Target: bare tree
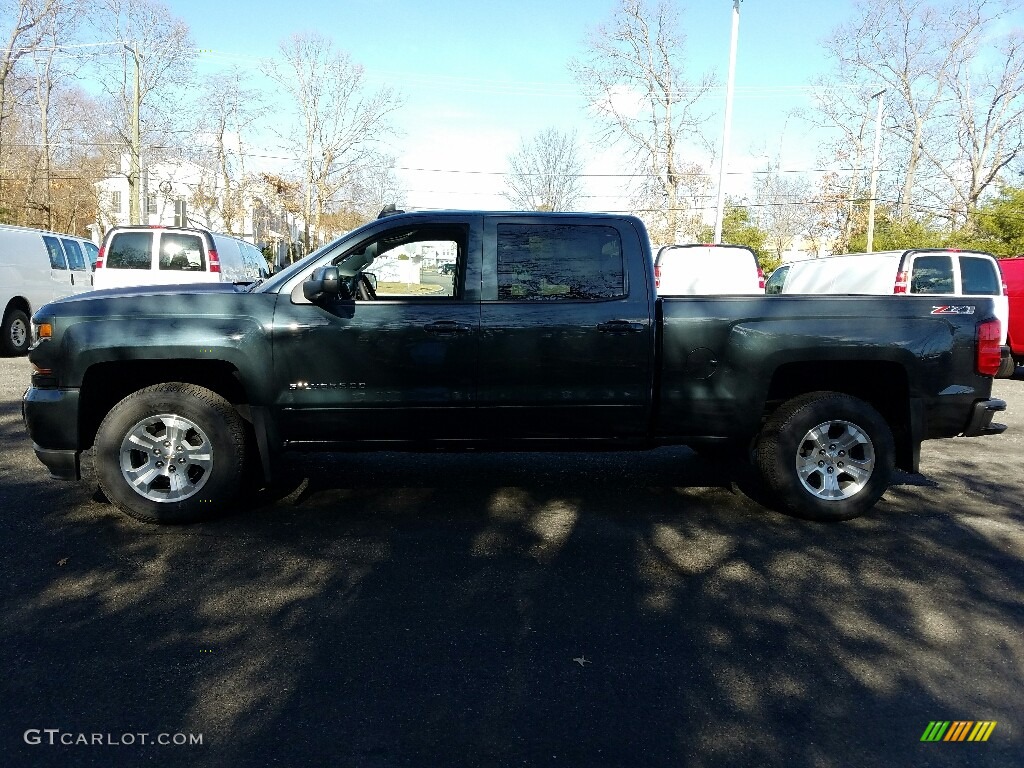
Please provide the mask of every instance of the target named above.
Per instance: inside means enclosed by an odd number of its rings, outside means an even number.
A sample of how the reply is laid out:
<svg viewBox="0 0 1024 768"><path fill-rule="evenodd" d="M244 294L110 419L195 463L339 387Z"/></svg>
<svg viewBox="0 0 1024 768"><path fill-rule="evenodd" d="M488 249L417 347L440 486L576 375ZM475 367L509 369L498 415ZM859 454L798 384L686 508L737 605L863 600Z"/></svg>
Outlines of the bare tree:
<svg viewBox="0 0 1024 768"><path fill-rule="evenodd" d="M157 0L99 0L90 19L102 39L115 41L115 48L95 60L98 79L109 101L110 129L115 140L133 160L133 165L142 164L133 149L136 107L141 146L148 148L150 161L155 160L162 149L184 147L193 141L192 122L182 123L180 106L189 91L195 51L187 24ZM128 172L130 207L133 221L137 223L140 209L141 180L134 170ZM137 73L139 85L137 99L134 84Z"/></svg>
<svg viewBox="0 0 1024 768"><path fill-rule="evenodd" d="M204 169L202 182L194 192L194 201L206 214L208 220L219 219L224 230L231 233L245 234L245 221L246 199L254 180L246 175L243 146L243 132L251 127L263 110L263 96L258 90L249 87L247 75L239 69L233 68L227 72L205 79L198 102L206 108L196 111L200 118L196 133L208 138L208 144L198 156L198 162Z"/></svg>
<svg viewBox="0 0 1024 768"><path fill-rule="evenodd" d="M769 165L768 169L755 180L755 200L757 207L756 219L759 227L766 235L766 246L772 249L780 261L785 251L790 248L797 237L805 233L815 225L816 215L812 205L813 192L811 186L803 176L783 172L778 167Z"/></svg>
<svg viewBox="0 0 1024 768"><path fill-rule="evenodd" d="M866 222L866 201L869 194L863 186L858 186L852 181L860 175L853 174L845 175L832 171L818 179L811 193L810 214L806 229L806 236L816 255L824 253L844 253L848 251L854 232L862 230Z"/></svg>
<svg viewBox="0 0 1024 768"><path fill-rule="evenodd" d="M505 178L508 189L504 194L514 207L524 210L551 211L567 211L575 208L583 192L582 178L583 164L580 158L576 133L563 133L554 128L546 128L530 139L522 139L518 150L508 158L508 171Z"/></svg>
<svg viewBox="0 0 1024 768"><path fill-rule="evenodd" d="M684 219L683 205L688 193L686 186L699 178L686 171L686 154L712 154L711 146L701 132L707 116L701 112L701 102L716 81L710 73L693 82L685 78L685 39L672 3L661 0L653 7L644 0L621 0L611 23L598 26L588 38L586 56L569 64L603 127L599 139L607 145L623 142L628 148L637 172L648 181L640 187L637 201L643 209L665 211L664 219L653 223L652 237L663 242L676 242Z"/></svg>
<svg viewBox="0 0 1024 768"><path fill-rule="evenodd" d="M926 145L923 151L939 172L944 183L955 192L954 207L960 215L959 221L966 221L976 209L983 194L1000 176L1004 169L1024 154L1024 34L1009 34L997 47L976 35L970 40L949 81L953 107L948 117L948 135L955 136L955 141ZM980 63L985 57L995 62L988 68ZM987 49L985 56L978 50L983 43ZM953 154L942 151L947 147L956 148Z"/></svg>
<svg viewBox="0 0 1024 768"><path fill-rule="evenodd" d="M350 211L360 217L359 224L377 216L382 209L389 204L394 204L398 207L402 207L406 192L402 187L395 172L395 158L387 155L377 155L375 159L368 163L351 175L343 192L345 198L341 205L341 209Z"/></svg>
<svg viewBox="0 0 1024 768"><path fill-rule="evenodd" d="M267 73L282 89L298 109L298 123L294 131L285 137L302 160L305 185L304 220L306 243L311 246L310 227L317 231L322 216L331 206L352 175L379 160L376 143L394 132L388 117L403 104L401 97L388 86L371 92L366 87L363 67L352 62L347 53L336 51L331 40L316 34L293 35L280 45L283 61L273 61L267 67Z"/></svg>
<svg viewBox="0 0 1024 768"><path fill-rule="evenodd" d="M37 118L36 131L38 145L34 149L35 158L26 187L25 209L36 211L35 221L52 230L55 220L53 177L56 149L60 148L61 140L73 139L73 134L85 116L67 112L59 107L71 94L66 84L72 80L75 74L68 58L61 56L60 46L75 34L84 5L71 1L53 5L51 13L38 24L40 46L27 57L31 64L31 77Z"/></svg>
<svg viewBox="0 0 1024 768"><path fill-rule="evenodd" d="M833 123L853 124L866 113L864 96L884 88L886 92L886 134L899 142L887 152L898 160L901 173L898 211L901 222L909 219L915 195L926 194L935 203L967 213L1007 164L1020 153L1021 80L1023 48L1019 31L1009 33L1001 51L1001 65L977 75L986 57L981 54L982 43L990 51L993 36L998 35L996 25L1021 4L1015 0L857 0L853 21L836 29L825 44L835 64L835 78L845 87L854 87L862 103L856 108L833 112Z"/></svg>
<svg viewBox="0 0 1024 768"><path fill-rule="evenodd" d="M857 214L856 205L866 196L872 155L873 129L872 95L878 92L865 87L849 87L848 83L836 83L830 77L818 80L815 96L817 109L800 115L819 127L836 130L836 137L822 146L820 162L836 169L823 179L818 192L820 198L829 200L834 209L829 215L836 227L836 247L841 250L845 248L841 243L849 243ZM887 184L890 178L888 174L882 181ZM892 196L898 196L898 190Z"/></svg>
<svg viewBox="0 0 1024 768"><path fill-rule="evenodd" d="M87 235L86 226L94 220L92 211L97 167L91 160L95 145L96 104L73 84L78 62L68 45L75 42L84 5L80 0L65 0L0 2L0 19L16 24L6 39L7 48L0 63L0 160L5 170L0 185L0 206L6 221Z"/></svg>
<svg viewBox="0 0 1024 768"><path fill-rule="evenodd" d="M61 0L0 0L0 32L3 36L4 48L0 55L0 159L4 154L13 127L8 124L20 101L12 91L16 78L16 71L22 59L40 48L52 25L52 21L61 7Z"/></svg>

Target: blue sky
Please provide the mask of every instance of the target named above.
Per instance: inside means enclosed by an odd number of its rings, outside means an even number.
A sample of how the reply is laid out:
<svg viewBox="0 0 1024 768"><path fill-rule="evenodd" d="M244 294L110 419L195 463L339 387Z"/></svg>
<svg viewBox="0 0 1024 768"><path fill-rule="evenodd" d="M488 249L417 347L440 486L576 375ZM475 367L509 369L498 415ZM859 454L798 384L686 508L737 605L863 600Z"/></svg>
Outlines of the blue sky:
<svg viewBox="0 0 1024 768"><path fill-rule="evenodd" d="M256 69L259 56L274 56L281 39L295 32L316 31L326 35L366 68L371 83L390 83L404 93L408 102L396 119L403 135L391 143L411 207L505 207L500 174L521 139L548 127L578 131L590 174L619 172L619 154L592 149L593 127L567 67L568 60L581 52L588 30L612 17L615 0L520 0L516 2L369 0L305 1L289 5L255 0L246 4L169 0L170 10L190 25L197 48L216 52L201 57L201 73L231 62ZM793 108L810 105L806 91L799 90L827 69L819 41L851 13L852 0L742 0L732 147L727 191L742 193L750 184L744 171L763 166L765 155L781 159L784 168L814 166L816 141L805 124L787 117ZM732 0L692 0L678 3L686 33L686 53L691 76L714 68L725 85L732 14ZM585 208L610 209L620 205L621 179L590 178ZM718 113L708 131L719 142L725 88L716 93Z"/></svg>

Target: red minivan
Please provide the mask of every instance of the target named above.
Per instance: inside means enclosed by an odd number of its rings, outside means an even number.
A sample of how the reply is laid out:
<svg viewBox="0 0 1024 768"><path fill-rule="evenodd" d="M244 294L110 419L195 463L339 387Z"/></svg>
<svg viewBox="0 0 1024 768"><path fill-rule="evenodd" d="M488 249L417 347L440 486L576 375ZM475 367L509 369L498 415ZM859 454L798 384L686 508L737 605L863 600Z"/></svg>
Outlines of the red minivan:
<svg viewBox="0 0 1024 768"><path fill-rule="evenodd" d="M1024 365L1024 256L998 260L1008 295L1009 313L1007 343L1010 347L1015 362L1019 365Z"/></svg>

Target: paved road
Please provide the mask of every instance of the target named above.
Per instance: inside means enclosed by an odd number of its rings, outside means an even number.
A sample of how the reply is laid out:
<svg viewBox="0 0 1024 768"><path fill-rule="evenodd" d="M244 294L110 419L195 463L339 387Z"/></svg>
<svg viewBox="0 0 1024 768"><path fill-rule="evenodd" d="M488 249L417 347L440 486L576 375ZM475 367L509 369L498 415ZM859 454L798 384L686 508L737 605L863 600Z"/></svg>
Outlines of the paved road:
<svg viewBox="0 0 1024 768"><path fill-rule="evenodd" d="M0 507L4 511L2 649L0 764L72 766L536 766L1020 766L1024 752L1024 481L1024 380L996 382L996 394L1010 401L1010 432L998 438L926 443L921 476L902 476L870 516L844 524L817 525L762 510L727 474L683 449L627 454L297 456L289 460L290 494L233 517L198 526L165 529L134 523L94 497L92 485L50 482L34 459L21 426L18 399L27 379L28 363L0 359ZM989 742L922 744L919 739L932 720L997 720ZM202 737L202 745L153 745L161 734ZM110 744L59 745L97 734ZM39 731L40 745L25 744L28 730Z"/></svg>

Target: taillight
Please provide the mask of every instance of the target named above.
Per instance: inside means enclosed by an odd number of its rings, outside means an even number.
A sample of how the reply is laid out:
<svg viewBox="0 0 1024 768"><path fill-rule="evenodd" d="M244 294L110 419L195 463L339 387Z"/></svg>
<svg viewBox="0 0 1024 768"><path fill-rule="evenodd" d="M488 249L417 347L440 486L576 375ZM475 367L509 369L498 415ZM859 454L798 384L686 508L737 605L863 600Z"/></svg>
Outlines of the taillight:
<svg viewBox="0 0 1024 768"><path fill-rule="evenodd" d="M762 268L759 266L757 270L759 281L759 289L764 292L765 286L765 277Z"/></svg>
<svg viewBox="0 0 1024 768"><path fill-rule="evenodd" d="M218 255L216 250L212 249L209 252L209 271L212 273L220 273L221 269Z"/></svg>
<svg viewBox="0 0 1024 768"><path fill-rule="evenodd" d="M897 275L893 290L893 294L906 294L908 286L908 273L904 271L900 271Z"/></svg>
<svg viewBox="0 0 1024 768"><path fill-rule="evenodd" d="M95 269L104 268L105 251L105 247L100 249L95 266Z"/></svg>
<svg viewBox="0 0 1024 768"><path fill-rule="evenodd" d="M992 319L977 324L977 340L976 369L979 375L994 376L998 372L1001 362L1001 347L1000 343L1001 331L1000 320Z"/></svg>
<svg viewBox="0 0 1024 768"><path fill-rule="evenodd" d="M661 282L661 268L659 265L655 265L654 269L655 279L655 287L659 289Z"/></svg>

